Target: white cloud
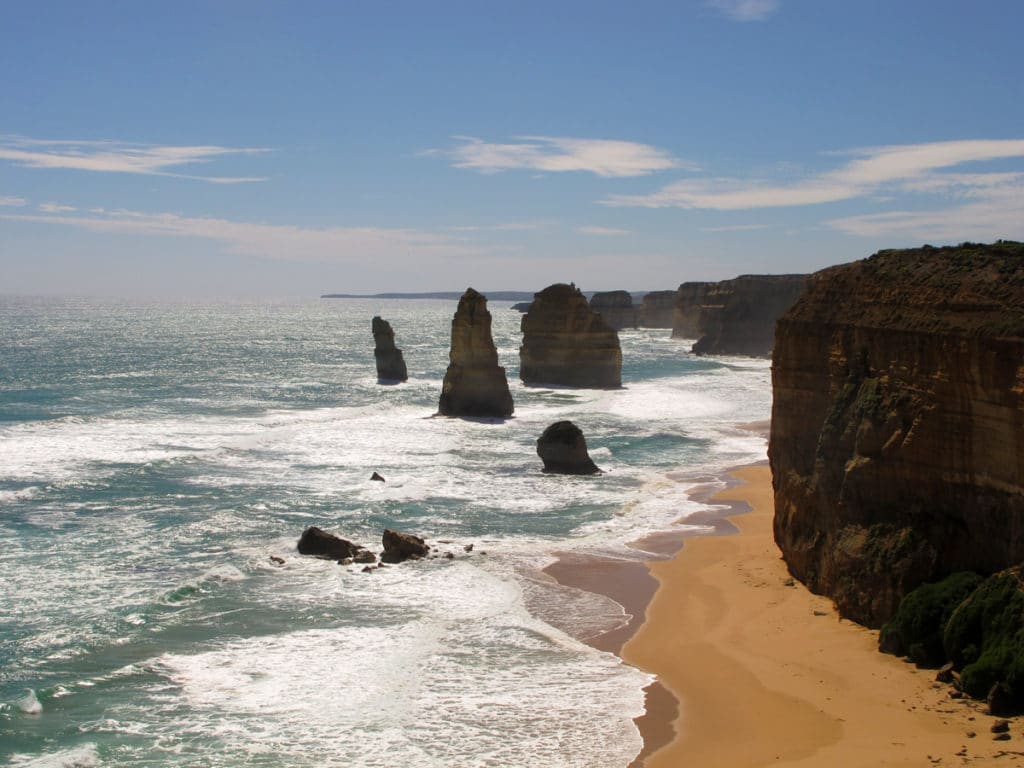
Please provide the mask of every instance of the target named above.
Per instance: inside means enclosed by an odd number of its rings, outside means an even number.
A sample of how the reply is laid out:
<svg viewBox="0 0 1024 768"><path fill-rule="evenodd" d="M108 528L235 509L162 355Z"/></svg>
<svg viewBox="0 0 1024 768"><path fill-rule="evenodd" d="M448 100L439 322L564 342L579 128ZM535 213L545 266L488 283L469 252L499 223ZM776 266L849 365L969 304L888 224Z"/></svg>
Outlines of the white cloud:
<svg viewBox="0 0 1024 768"><path fill-rule="evenodd" d="M76 216L53 214L0 214L1 219L75 227L96 232L194 237L220 242L232 252L269 259L332 263L363 262L395 258L478 256L483 251L447 235L402 228L348 227L305 228L288 225L253 223L201 217L187 217L169 213L148 213L124 210L116 210Z"/></svg>
<svg viewBox="0 0 1024 768"><path fill-rule="evenodd" d="M486 173L518 169L548 172L583 171L603 177L632 177L688 166L667 151L653 146L628 141L616 140L534 136L517 137L510 143L490 143L474 137L456 136L459 145L444 153L452 158L454 167L474 169ZM426 154L438 154L435 149Z"/></svg>
<svg viewBox="0 0 1024 768"><path fill-rule="evenodd" d="M690 179L670 184L653 193L644 195L611 195L601 202L606 205L655 208L674 207L694 209L733 210L811 205L863 197L893 187L903 192L921 191L923 187L930 186L936 189L961 185L983 186L990 181L994 183L1004 174L963 174L938 174L944 169L967 163L1024 157L1024 140L967 140L911 145L897 145L853 150L841 154L856 157L841 168L790 184L777 185L763 180L728 178Z"/></svg>
<svg viewBox="0 0 1024 768"><path fill-rule="evenodd" d="M752 231L766 229L768 225L760 224L739 224L737 225L731 225L702 228L702 231L712 233L730 232L739 231Z"/></svg>
<svg viewBox="0 0 1024 768"><path fill-rule="evenodd" d="M921 242L959 242L967 240L1024 239L1024 184L1009 184L982 192L978 191L971 195L972 200L964 205L924 211L894 211L841 218L828 221L828 225L847 234L869 237L902 238L906 240Z"/></svg>
<svg viewBox="0 0 1024 768"><path fill-rule="evenodd" d="M779 7L779 0L708 0L708 5L724 13L734 20L743 22L764 20L776 12Z"/></svg>
<svg viewBox="0 0 1024 768"><path fill-rule="evenodd" d="M577 232L584 235L601 236L619 236L631 234L629 230L599 226L582 226L577 228Z"/></svg>
<svg viewBox="0 0 1024 768"><path fill-rule="evenodd" d="M56 213L73 212L77 210L76 207L49 202L40 204L38 208L45 213Z"/></svg>
<svg viewBox="0 0 1024 768"><path fill-rule="evenodd" d="M18 207L26 205L28 201L24 198L16 196L0 196L0 206Z"/></svg>
<svg viewBox="0 0 1024 768"><path fill-rule="evenodd" d="M265 181L265 177L205 176L179 173L168 170L194 164L210 162L223 156L262 153L270 150L258 148L230 148L210 145L192 146L167 146L110 141L44 140L9 135L0 137L0 159L28 168L67 169L98 172L155 175L198 180L223 184Z"/></svg>

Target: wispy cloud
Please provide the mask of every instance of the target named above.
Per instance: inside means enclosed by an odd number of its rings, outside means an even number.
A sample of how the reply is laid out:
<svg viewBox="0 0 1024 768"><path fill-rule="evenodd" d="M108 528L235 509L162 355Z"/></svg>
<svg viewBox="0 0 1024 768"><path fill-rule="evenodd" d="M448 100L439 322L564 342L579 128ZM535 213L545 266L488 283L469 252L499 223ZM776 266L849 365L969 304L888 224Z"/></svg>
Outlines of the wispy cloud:
<svg viewBox="0 0 1024 768"><path fill-rule="evenodd" d="M766 19L777 11L779 7L779 0L708 0L708 5L720 11L733 20L744 22L761 21Z"/></svg>
<svg viewBox="0 0 1024 768"><path fill-rule="evenodd" d="M621 236L631 234L629 230L624 229L599 226L582 226L577 228L577 232L581 234L595 236Z"/></svg>
<svg viewBox="0 0 1024 768"><path fill-rule="evenodd" d="M24 198L16 196L0 196L0 206L18 207L26 205L28 201Z"/></svg>
<svg viewBox="0 0 1024 768"><path fill-rule="evenodd" d="M38 208L45 213L60 213L73 212L77 210L77 208L73 206L65 205L49 202L40 204L39 204Z"/></svg>
<svg viewBox="0 0 1024 768"><path fill-rule="evenodd" d="M449 150L430 150L426 154L443 154L451 158L455 167L472 169L485 173L522 169L547 172L588 172L603 177L634 177L671 169L691 167L665 150L649 145L621 140L534 136L516 137L509 143L491 143L475 137L456 136L457 146Z"/></svg>
<svg viewBox="0 0 1024 768"><path fill-rule="evenodd" d="M936 210L906 210L839 218L827 222L830 227L855 236L895 238L919 242L956 242L965 240L1018 239L1024 238L1024 186L1018 178L1016 183L1010 182L1001 185L976 187L963 197L969 202Z"/></svg>
<svg viewBox="0 0 1024 768"><path fill-rule="evenodd" d="M760 224L740 224L736 225L731 225L711 227L704 227L701 231L712 233L716 233L742 231L752 231L766 229L768 225Z"/></svg>
<svg viewBox="0 0 1024 768"><path fill-rule="evenodd" d="M182 216L170 213L152 213L124 210L105 211L98 209L90 215L0 213L0 219L73 227L98 232L203 238L223 244L231 252L268 259L312 262L343 263L355 260L363 261L384 260L393 258L444 257L479 255L483 250L449 235L404 228L344 227L306 228L289 225L243 222L224 219Z"/></svg>
<svg viewBox="0 0 1024 768"><path fill-rule="evenodd" d="M207 163L226 156L255 154L270 151L262 148L231 148L211 145L191 146L168 146L109 141L44 140L18 136L0 135L0 159L28 168L67 169L97 172L151 175L198 180L214 183L227 184L265 181L266 177L244 176L210 176L189 174L170 170L196 164Z"/></svg>
<svg viewBox="0 0 1024 768"><path fill-rule="evenodd" d="M688 179L670 184L653 193L644 195L611 195L601 202L605 205L656 208L673 207L695 209L734 210L811 205L852 199L895 189L904 192L918 191L929 185L938 188L988 178L990 174L943 174L939 172L965 163L1024 157L1024 140L969 140L910 145L898 145L852 150L841 154L855 158L841 168L793 183L780 185L759 179L715 178Z"/></svg>

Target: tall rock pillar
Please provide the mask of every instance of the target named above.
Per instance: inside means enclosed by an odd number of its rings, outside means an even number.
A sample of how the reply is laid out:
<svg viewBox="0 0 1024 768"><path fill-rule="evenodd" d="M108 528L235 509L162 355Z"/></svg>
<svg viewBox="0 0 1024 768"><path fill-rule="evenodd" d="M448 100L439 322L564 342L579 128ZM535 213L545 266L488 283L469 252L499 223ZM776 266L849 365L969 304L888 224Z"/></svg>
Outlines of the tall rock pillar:
<svg viewBox="0 0 1024 768"><path fill-rule="evenodd" d="M444 415L480 417L507 417L513 413L514 407L504 368L498 365L498 358L491 331L491 315L487 309L485 296L469 287L461 298L452 321L450 363L446 372L439 401L439 414Z"/></svg>

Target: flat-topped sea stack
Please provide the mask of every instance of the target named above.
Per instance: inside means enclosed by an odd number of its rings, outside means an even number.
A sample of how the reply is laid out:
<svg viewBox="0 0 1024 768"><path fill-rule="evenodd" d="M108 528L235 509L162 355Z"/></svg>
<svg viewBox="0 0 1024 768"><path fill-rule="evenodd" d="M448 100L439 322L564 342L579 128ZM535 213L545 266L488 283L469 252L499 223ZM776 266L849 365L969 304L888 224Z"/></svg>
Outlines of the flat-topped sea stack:
<svg viewBox="0 0 1024 768"><path fill-rule="evenodd" d="M811 276L805 294L777 323L773 362L773 406L769 455L775 491L775 536L792 574L814 591L832 597L843 614L871 627L891 618L902 596L918 585L962 570L989 574L1024 561L1024 243L1000 242L994 244L879 252L868 259L823 270Z"/></svg>
<svg viewBox="0 0 1024 768"><path fill-rule="evenodd" d="M390 323L375 315L372 320L372 332L375 344L374 354L379 383L394 383L406 381L408 377L407 370L402 351L395 346L394 333Z"/></svg>
<svg viewBox="0 0 1024 768"><path fill-rule="evenodd" d="M450 360L444 379L439 402L439 413L443 415L477 417L506 417L512 415L514 407L504 368L498 365L498 358L491 331L491 319L485 296L469 287L461 298L452 321Z"/></svg>
<svg viewBox="0 0 1024 768"><path fill-rule="evenodd" d="M550 286L536 294L530 310L522 319L523 344L520 348L520 377L525 384L562 386L582 388L617 388L621 386L622 355L617 332L600 315L592 310L582 292L574 285L558 284Z"/></svg>
<svg viewBox="0 0 1024 768"><path fill-rule="evenodd" d="M675 299L673 309L672 338L698 339L703 335L700 325L701 309L705 302L705 296L708 290L715 283L707 282L683 282L675 293Z"/></svg>
<svg viewBox="0 0 1024 768"><path fill-rule="evenodd" d="M591 309L599 313L606 323L617 331L626 328L633 328L637 326L638 315L637 310L633 305L632 296L628 291L622 290L595 292L591 297L589 303Z"/></svg>
<svg viewBox="0 0 1024 768"><path fill-rule="evenodd" d="M672 328L677 292L672 290L666 291L655 291L649 292L642 297L639 313L639 326L645 328Z"/></svg>
<svg viewBox="0 0 1024 768"><path fill-rule="evenodd" d="M793 305L803 291L808 276L799 274L786 275L746 275L709 285L705 291L698 324L701 335L691 349L694 354L737 355L765 357L771 355L776 320Z"/></svg>

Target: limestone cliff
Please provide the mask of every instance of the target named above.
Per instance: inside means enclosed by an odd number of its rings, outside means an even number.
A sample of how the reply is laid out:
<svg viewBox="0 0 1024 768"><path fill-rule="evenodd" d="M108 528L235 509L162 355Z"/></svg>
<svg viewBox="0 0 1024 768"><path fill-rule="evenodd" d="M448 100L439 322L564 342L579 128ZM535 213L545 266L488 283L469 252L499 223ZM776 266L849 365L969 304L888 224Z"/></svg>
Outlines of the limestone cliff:
<svg viewBox="0 0 1024 768"><path fill-rule="evenodd" d="M585 297L574 285L554 284L537 293L529 311L522 319L523 342L520 351L520 377L525 384L566 386L584 388L613 388L621 386L621 350L617 332L596 313L591 310Z"/></svg>
<svg viewBox="0 0 1024 768"><path fill-rule="evenodd" d="M374 353L378 378L380 382L389 383L407 381L407 369L401 349L396 348L394 340L394 332L390 324L378 316L372 318L372 332L375 343Z"/></svg>
<svg viewBox="0 0 1024 768"><path fill-rule="evenodd" d="M605 322L617 331L626 328L633 328L637 326L638 316L637 309L634 307L631 294L623 289L614 291L600 292L594 293L589 302L590 308L601 315Z"/></svg>
<svg viewBox="0 0 1024 768"><path fill-rule="evenodd" d="M776 320L793 305L803 290L807 275L746 275L709 285L705 292L698 323L701 334L691 351L696 354L767 356L771 354Z"/></svg>
<svg viewBox="0 0 1024 768"><path fill-rule="evenodd" d="M874 627L891 617L901 596L919 584L963 569L991 573L1024 560L1024 244L1002 243L880 252L868 259L823 270L810 278L805 295L778 321L773 359L773 409L769 454L775 490L775 534L791 572L814 591L831 596L844 615Z"/></svg>
<svg viewBox="0 0 1024 768"><path fill-rule="evenodd" d="M513 403L504 369L498 365L498 358L491 331L491 317L486 305L486 297L469 287L461 298L452 321L450 360L444 379L439 402L439 414L446 415L481 417L507 417L513 413Z"/></svg>
<svg viewBox="0 0 1024 768"><path fill-rule="evenodd" d="M705 282L684 282L679 287L676 292L673 310L672 338L699 339L702 334L699 322L706 292L713 283Z"/></svg>
<svg viewBox="0 0 1024 768"><path fill-rule="evenodd" d="M643 296L639 312L639 326L646 328L672 328L673 322L674 307L676 298L676 291L652 291Z"/></svg>

